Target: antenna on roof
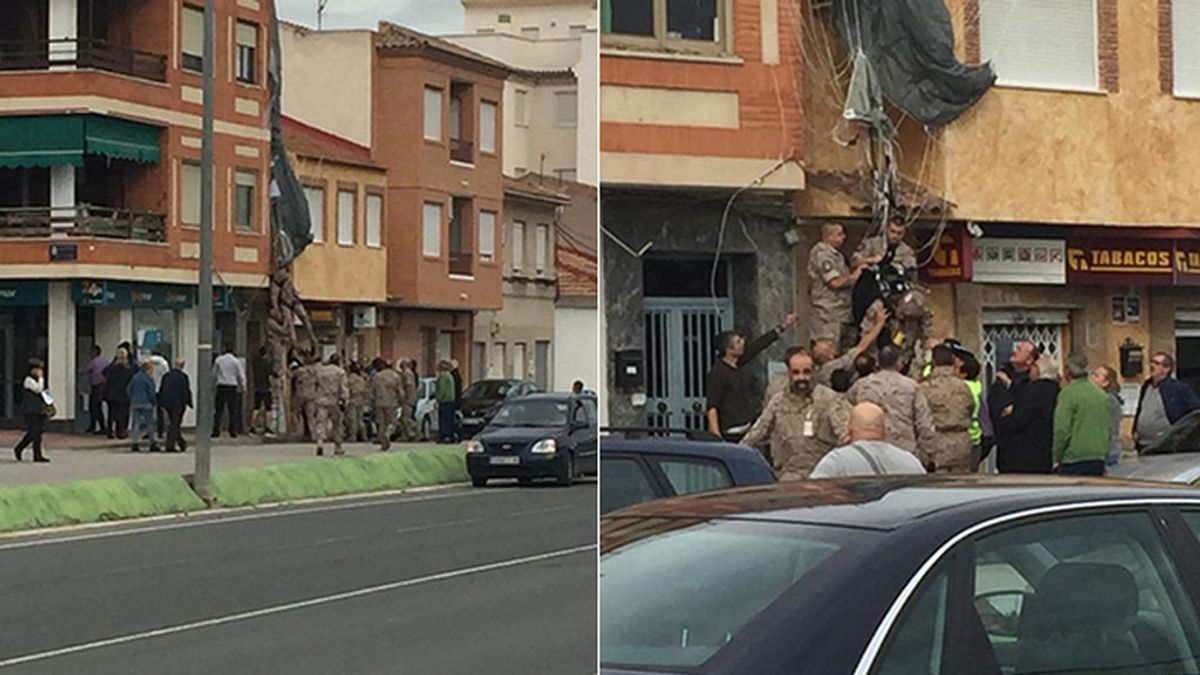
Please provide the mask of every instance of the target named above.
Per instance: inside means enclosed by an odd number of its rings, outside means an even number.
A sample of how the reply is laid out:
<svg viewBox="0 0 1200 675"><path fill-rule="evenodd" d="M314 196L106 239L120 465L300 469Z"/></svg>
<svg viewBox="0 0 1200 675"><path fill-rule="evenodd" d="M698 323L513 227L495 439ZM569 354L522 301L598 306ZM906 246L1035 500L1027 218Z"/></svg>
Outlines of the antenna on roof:
<svg viewBox="0 0 1200 675"><path fill-rule="evenodd" d="M321 31L323 23L323 14L330 0L317 0L317 29Z"/></svg>

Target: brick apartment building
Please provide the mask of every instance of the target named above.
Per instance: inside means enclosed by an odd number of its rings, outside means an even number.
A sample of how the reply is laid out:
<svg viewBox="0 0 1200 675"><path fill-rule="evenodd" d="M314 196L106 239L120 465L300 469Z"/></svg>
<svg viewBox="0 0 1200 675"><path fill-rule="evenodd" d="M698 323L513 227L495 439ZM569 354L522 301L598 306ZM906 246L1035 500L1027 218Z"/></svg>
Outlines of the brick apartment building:
<svg viewBox="0 0 1200 675"><path fill-rule="evenodd" d="M195 372L197 345L196 286L197 280L202 88L202 11L179 0L14 0L5 3L0 29L0 283L0 419L13 419L14 397L29 357L46 359L49 389L58 397L59 422L81 427L87 421L79 402L85 386L76 377L94 343L110 356L118 343L131 340L142 353L162 342L169 355L184 354ZM247 348L257 331L250 308L261 301L269 264L269 96L265 85L271 0L217 0L214 226L218 340Z"/></svg>

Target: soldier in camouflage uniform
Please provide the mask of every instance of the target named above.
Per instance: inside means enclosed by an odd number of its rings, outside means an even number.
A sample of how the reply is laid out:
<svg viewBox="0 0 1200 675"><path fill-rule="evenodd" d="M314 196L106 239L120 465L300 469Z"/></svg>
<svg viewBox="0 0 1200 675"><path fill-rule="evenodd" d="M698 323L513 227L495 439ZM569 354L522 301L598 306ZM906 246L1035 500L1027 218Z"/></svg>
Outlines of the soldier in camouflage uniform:
<svg viewBox="0 0 1200 675"><path fill-rule="evenodd" d="M840 250L845 241L845 234L842 224L828 223L821 226L821 239L811 250L807 269L812 313L811 340L829 340L836 349L841 349L845 338L852 340L851 292L866 263L860 263L851 270Z"/></svg>
<svg viewBox="0 0 1200 675"><path fill-rule="evenodd" d="M864 238L852 258L852 264L857 267L876 263L882 261L889 249L894 250L893 264L903 271L908 272L914 270L918 267L916 254L912 247L904 241L907 231L907 225L901 218L894 218L888 223L885 233Z"/></svg>
<svg viewBox="0 0 1200 675"><path fill-rule="evenodd" d="M888 345L880 350L879 359L880 370L854 383L847 394L848 400L853 404L868 401L880 406L886 413L886 440L896 446L914 453L924 463L928 463L928 450L934 445L936 432L928 401L917 382L901 373L903 365L899 348L893 345Z"/></svg>
<svg viewBox="0 0 1200 675"><path fill-rule="evenodd" d="M335 447L335 455L344 455L344 450L342 446L345 427L342 407L349 398L349 391L346 374L340 365L340 358L334 353L324 365L315 366L316 376L316 389L314 437L317 446L316 454L321 457L324 453L323 444L331 439Z"/></svg>
<svg viewBox="0 0 1200 675"><path fill-rule="evenodd" d="M377 372L371 384L371 397L378 428L378 441L382 451L388 452L397 420L397 411L404 399L403 383L401 373L390 367L388 363L382 359L376 359L374 366Z"/></svg>
<svg viewBox="0 0 1200 675"><path fill-rule="evenodd" d="M315 437L316 405L317 390L316 385L316 364L311 356L302 356L304 364L292 370L293 386L293 396L292 405L301 418L301 426L307 429L311 439Z"/></svg>
<svg viewBox="0 0 1200 675"><path fill-rule="evenodd" d="M417 402L417 380L415 370L417 362L410 360L401 360L397 366L403 383L403 397L401 407L400 425L401 429L401 438L406 442L411 442L421 440L419 426L415 417L415 413Z"/></svg>
<svg viewBox="0 0 1200 675"><path fill-rule="evenodd" d="M951 473L969 473L971 469L972 442L970 434L974 409L974 397L966 383L960 378L954 366L954 353L948 345L940 344L932 349L933 371L927 380L920 385L928 401L936 431L935 441L926 449L926 454L938 472Z"/></svg>
<svg viewBox="0 0 1200 675"><path fill-rule="evenodd" d="M828 451L848 441L848 417L844 406L839 405L839 396L829 388L812 383L813 361L807 350L794 347L787 356L790 382L789 388L775 396L742 440L742 444L760 449L769 443L773 467L781 480L799 480L807 477L808 473Z"/></svg>
<svg viewBox="0 0 1200 675"><path fill-rule="evenodd" d="M347 376L347 381L349 396L346 406L347 438L350 442L358 442L365 431L364 415L370 402L370 381L363 373L358 363L351 362Z"/></svg>

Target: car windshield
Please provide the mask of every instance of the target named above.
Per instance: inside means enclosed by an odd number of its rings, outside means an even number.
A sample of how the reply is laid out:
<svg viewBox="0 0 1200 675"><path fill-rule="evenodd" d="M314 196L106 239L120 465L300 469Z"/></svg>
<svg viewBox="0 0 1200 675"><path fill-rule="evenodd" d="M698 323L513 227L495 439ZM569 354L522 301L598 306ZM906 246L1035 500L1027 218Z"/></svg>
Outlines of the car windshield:
<svg viewBox="0 0 1200 675"><path fill-rule="evenodd" d="M502 398L506 396L511 388L511 384L507 381L490 380L477 382L469 386L463 393L463 398L486 399L491 399Z"/></svg>
<svg viewBox="0 0 1200 675"><path fill-rule="evenodd" d="M543 400L526 400L513 401L507 404L496 414L492 421L492 426L518 427L522 426L535 427L548 427L565 426L568 421L568 405L566 401Z"/></svg>
<svg viewBox="0 0 1200 675"><path fill-rule="evenodd" d="M1155 455L1200 452L1200 411L1195 411L1177 421L1163 437L1160 441L1142 450L1140 454L1145 455Z"/></svg>
<svg viewBox="0 0 1200 675"><path fill-rule="evenodd" d="M835 528L795 524L720 521L703 523L650 536L606 554L600 560L601 612L601 662L614 667L685 668L702 664L730 641L742 628L777 599L846 546L849 536L869 536Z"/></svg>

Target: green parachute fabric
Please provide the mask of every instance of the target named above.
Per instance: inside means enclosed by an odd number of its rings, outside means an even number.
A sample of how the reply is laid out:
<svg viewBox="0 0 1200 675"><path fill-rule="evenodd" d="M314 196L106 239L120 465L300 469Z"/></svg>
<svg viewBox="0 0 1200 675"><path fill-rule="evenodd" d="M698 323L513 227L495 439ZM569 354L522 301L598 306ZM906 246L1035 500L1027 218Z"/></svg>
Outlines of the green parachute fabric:
<svg viewBox="0 0 1200 675"><path fill-rule="evenodd" d="M273 16L270 29L271 41L268 83L271 96L271 181L270 192L272 229L275 239L275 260L277 267L284 267L301 254L312 241L311 221L302 186L292 167L284 142L282 126L282 64L278 20L277 16Z"/></svg>

